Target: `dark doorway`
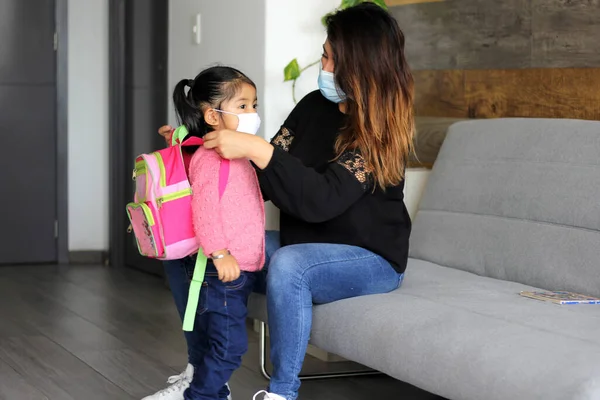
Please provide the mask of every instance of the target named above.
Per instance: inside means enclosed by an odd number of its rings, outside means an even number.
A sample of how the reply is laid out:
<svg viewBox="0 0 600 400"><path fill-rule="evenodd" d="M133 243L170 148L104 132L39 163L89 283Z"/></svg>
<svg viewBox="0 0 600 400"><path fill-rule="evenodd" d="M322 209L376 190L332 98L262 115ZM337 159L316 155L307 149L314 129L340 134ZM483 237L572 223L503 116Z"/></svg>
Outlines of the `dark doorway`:
<svg viewBox="0 0 600 400"><path fill-rule="evenodd" d="M4 155L0 158L0 169L2 173L2 197L0 201L1 216L0 223L3 231L0 255L0 264L48 263L58 261L57 242L58 233L57 192L57 63L56 11L55 0L37 1L34 7L29 2L21 0L0 0L0 35L2 42L0 49L0 126L2 126Z"/></svg>
<svg viewBox="0 0 600 400"><path fill-rule="evenodd" d="M111 35L110 42L111 64L111 193L111 264L119 266L123 265L155 274L162 274L162 266L160 262L140 256L133 236L126 233L128 222L125 211L125 204L131 201L135 183L129 178L137 155L153 151L165 145L157 133L157 128L167 122L168 92L167 83L168 35L168 0L111 0Z"/></svg>

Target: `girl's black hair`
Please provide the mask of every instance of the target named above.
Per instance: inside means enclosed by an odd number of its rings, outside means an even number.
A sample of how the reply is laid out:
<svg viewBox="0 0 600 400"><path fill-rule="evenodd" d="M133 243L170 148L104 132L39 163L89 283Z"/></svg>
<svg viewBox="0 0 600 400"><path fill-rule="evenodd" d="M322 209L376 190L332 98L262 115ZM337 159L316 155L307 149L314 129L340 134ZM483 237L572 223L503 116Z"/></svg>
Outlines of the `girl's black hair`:
<svg viewBox="0 0 600 400"><path fill-rule="evenodd" d="M236 95L242 84L246 83L256 88L255 83L240 71L234 68L225 66L214 66L201 72L193 79L182 79L175 87L173 94L174 106L179 124L186 126L190 136L202 137L213 129L207 124L204 118L204 113L207 108L220 109L223 102L231 99Z"/></svg>

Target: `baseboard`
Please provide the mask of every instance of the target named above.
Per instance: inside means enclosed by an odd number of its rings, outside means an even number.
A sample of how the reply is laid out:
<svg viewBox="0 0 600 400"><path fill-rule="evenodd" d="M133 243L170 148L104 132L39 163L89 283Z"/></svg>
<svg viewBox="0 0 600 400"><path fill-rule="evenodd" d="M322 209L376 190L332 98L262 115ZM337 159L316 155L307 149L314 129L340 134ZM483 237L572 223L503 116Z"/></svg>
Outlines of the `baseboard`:
<svg viewBox="0 0 600 400"><path fill-rule="evenodd" d="M104 251L69 251L69 264L93 264L97 265L99 264L106 265L108 261L108 253Z"/></svg>

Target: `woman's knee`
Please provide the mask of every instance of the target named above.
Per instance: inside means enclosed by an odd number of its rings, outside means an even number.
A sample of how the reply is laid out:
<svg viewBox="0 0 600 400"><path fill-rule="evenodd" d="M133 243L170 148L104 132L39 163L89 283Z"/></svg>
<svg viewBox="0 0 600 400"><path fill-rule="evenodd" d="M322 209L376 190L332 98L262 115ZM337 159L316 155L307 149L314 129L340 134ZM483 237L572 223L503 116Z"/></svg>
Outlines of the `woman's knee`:
<svg viewBox="0 0 600 400"><path fill-rule="evenodd" d="M302 279L306 266L307 255L302 252L297 246L286 246L276 251L271 258L267 278L269 287L271 284L280 285L284 282L296 281Z"/></svg>

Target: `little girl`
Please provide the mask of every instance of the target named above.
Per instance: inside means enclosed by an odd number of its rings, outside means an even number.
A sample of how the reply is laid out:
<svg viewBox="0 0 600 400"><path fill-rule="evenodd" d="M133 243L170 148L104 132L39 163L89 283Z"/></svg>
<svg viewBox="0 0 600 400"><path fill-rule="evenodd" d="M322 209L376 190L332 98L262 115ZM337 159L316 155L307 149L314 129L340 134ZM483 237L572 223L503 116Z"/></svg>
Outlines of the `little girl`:
<svg viewBox="0 0 600 400"><path fill-rule="evenodd" d="M192 189L192 211L194 228L200 248L209 259L200 297L193 332L185 332L188 349L189 366L182 374L169 378L171 386L143 400L217 400L229 398L228 380L241 363L242 356L247 350L247 334L246 330L247 302L255 280L254 272L260 270L265 263L264 242L265 223L263 203L255 171L249 160L234 160L230 162L228 182L224 192L219 192L219 177L221 158L214 150L184 147L184 159ZM257 105L256 86L248 77L234 68L219 66L202 71L194 80L183 80L175 87L173 98L179 122L188 129L189 136L202 137L211 130L229 129L256 135L261 121L256 111ZM183 319L196 257L191 256L184 259L166 262L165 269L178 311Z"/></svg>

